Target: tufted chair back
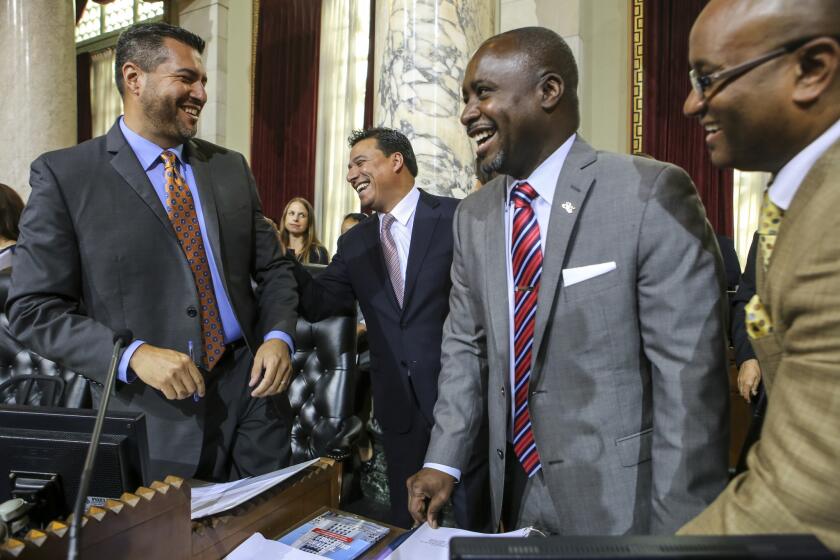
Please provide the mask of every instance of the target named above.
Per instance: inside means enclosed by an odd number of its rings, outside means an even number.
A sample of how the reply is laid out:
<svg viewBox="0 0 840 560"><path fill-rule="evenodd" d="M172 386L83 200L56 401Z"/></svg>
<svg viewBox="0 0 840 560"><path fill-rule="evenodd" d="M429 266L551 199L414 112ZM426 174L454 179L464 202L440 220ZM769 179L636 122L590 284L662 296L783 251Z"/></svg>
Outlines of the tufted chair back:
<svg viewBox="0 0 840 560"><path fill-rule="evenodd" d="M27 390L29 404L49 404L53 399L43 393L43 389L52 385L62 385L64 388L56 404L70 408L91 408L91 399L90 382L82 376L63 368L59 365L24 348L9 332L7 319L4 310L10 284L10 270L0 271L0 385L10 380L23 376L42 376L60 378L63 383L49 384L44 382L31 384L8 383L0 394L0 403L15 403L21 394L20 389L24 386Z"/></svg>
<svg viewBox="0 0 840 560"><path fill-rule="evenodd" d="M340 459L347 459L363 424L356 414L356 387L358 373L356 367L356 317L335 316L312 324L302 318L298 319L295 339L296 351L293 357L293 380L287 392L294 417L291 436L292 463L296 463L320 456L330 456Z"/></svg>

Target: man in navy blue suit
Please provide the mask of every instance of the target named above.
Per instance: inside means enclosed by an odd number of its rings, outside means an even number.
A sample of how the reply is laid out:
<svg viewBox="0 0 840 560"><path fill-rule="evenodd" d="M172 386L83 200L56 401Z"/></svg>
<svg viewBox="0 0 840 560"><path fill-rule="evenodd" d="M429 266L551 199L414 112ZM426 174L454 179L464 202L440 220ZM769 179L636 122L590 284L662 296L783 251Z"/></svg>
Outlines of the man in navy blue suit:
<svg viewBox="0 0 840 560"><path fill-rule="evenodd" d="M409 140L401 132L383 127L354 132L349 139L351 149L346 180L358 194L362 206L377 212L339 238L337 252L327 269L314 280L299 266L296 273L301 293L301 311L312 321L337 313L352 313L354 300L358 300L367 325L374 412L383 429L391 503L391 523L407 528L412 522L407 507L406 479L422 466L431 431L441 356L442 326L449 311L450 273L453 245L452 218L459 200L431 195L415 187L417 163ZM460 527L477 530L487 529L486 458L465 474L453 501L456 521ZM480 450L475 457L485 456Z"/></svg>

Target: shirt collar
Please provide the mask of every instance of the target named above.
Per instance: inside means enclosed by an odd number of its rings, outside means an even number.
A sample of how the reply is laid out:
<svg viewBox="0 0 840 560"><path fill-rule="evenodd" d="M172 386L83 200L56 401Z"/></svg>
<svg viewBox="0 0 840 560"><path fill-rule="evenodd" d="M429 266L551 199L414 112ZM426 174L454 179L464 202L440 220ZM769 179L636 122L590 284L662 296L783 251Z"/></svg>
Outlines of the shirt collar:
<svg viewBox="0 0 840 560"><path fill-rule="evenodd" d="M531 185L542 199L550 205L553 201L555 189L566 158L576 138L576 133L573 133L569 138L535 169L527 179L514 181L508 187L506 200L510 200L510 195L514 187L521 183L526 182Z"/></svg>
<svg viewBox="0 0 840 560"><path fill-rule="evenodd" d="M120 116L119 125L124 137L135 154L144 170L147 171L157 164L161 162L160 156L164 149L133 131L128 126L125 122L124 117ZM169 151L174 152L180 162L183 162L183 144L175 147L169 148Z"/></svg>
<svg viewBox="0 0 840 560"><path fill-rule="evenodd" d="M406 226L413 215L420 197L420 192L416 186L412 186L411 190L403 197L391 211L390 213L401 225ZM380 223L383 215L385 214L380 214Z"/></svg>
<svg viewBox="0 0 840 560"><path fill-rule="evenodd" d="M804 179L817 160L840 138L840 119L786 164L775 177L769 189L768 194L773 203L783 210L787 210Z"/></svg>

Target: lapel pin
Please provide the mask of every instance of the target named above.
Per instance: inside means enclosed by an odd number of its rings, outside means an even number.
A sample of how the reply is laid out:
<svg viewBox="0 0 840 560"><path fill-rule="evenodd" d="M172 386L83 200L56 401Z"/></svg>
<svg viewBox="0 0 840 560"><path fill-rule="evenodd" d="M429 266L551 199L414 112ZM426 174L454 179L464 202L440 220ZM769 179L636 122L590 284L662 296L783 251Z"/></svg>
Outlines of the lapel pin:
<svg viewBox="0 0 840 560"><path fill-rule="evenodd" d="M576 208L575 207L571 202L567 201L560 206L569 214L573 213Z"/></svg>

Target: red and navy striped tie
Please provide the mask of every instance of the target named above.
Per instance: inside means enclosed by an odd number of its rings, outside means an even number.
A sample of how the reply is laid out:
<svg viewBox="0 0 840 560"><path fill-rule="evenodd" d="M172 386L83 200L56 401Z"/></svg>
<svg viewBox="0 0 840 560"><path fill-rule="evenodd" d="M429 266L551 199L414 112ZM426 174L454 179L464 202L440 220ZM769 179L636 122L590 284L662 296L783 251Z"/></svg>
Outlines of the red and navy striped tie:
<svg viewBox="0 0 840 560"><path fill-rule="evenodd" d="M531 204L538 195L532 186L527 183L521 183L512 190L511 199L514 205L513 224L511 234L511 256L514 292L514 401L515 407L513 437L514 450L527 475L531 477L541 469L539 454L535 444L528 403L536 309L542 266L542 254L539 225Z"/></svg>

